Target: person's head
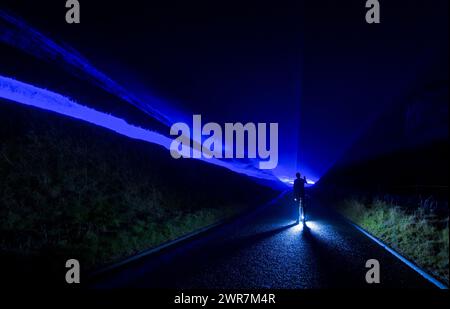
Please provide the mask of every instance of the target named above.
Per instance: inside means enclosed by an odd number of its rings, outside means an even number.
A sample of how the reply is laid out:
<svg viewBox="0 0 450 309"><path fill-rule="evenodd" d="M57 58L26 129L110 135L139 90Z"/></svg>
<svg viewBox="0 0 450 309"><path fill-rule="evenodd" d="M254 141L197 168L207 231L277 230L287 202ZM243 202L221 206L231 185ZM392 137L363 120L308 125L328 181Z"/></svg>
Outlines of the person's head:
<svg viewBox="0 0 450 309"><path fill-rule="evenodd" d="M297 179L301 178L301 174L298 172L297 171L296 176Z"/></svg>

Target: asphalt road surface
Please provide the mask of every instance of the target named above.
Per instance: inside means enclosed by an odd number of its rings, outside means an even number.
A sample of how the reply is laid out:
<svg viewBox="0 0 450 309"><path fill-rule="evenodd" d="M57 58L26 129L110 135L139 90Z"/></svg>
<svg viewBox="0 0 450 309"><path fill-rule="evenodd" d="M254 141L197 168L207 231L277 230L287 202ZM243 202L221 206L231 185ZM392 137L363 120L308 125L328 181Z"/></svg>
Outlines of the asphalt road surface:
<svg viewBox="0 0 450 309"><path fill-rule="evenodd" d="M434 286L406 265L331 211L311 201L307 211L307 226L295 225L294 219L295 211L294 204L285 197L275 202L261 207L257 210L197 238L152 256L146 257L100 277L91 282L90 287L99 288L133 287L146 288L274 288L336 288L350 287L367 288L390 287L413 288L434 288ZM381 284L367 284L365 278L368 269L364 265L370 259L377 259L380 263Z"/></svg>

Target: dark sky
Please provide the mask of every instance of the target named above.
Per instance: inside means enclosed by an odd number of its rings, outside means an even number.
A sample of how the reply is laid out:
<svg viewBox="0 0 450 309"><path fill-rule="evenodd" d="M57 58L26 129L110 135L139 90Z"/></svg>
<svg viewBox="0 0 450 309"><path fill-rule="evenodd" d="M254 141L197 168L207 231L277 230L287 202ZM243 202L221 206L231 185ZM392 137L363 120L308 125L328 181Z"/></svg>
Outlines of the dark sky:
<svg viewBox="0 0 450 309"><path fill-rule="evenodd" d="M304 43L302 79L303 90L301 110L300 149L300 161L305 163L305 169L313 168L310 173L322 173L360 136L383 111L392 105L401 103L414 89L434 78L440 78L448 74L448 1L381 1L381 25L371 25L364 23L362 1L315 1L314 7L310 4Z"/></svg>
<svg viewBox="0 0 450 309"><path fill-rule="evenodd" d="M67 25L64 21L65 8L54 1L13 1L12 10L51 37L69 44L90 60L98 68L142 98L156 96L162 100L155 107L175 121L181 120L188 121L193 113L201 113L205 121L224 122L280 122L280 164L275 172L278 177L291 177L298 168L314 181L320 178L382 111L404 98L418 83L440 73L434 70L448 70L448 64L440 66L440 61L448 56L448 0L418 1L381 1L381 25L369 25L365 23L364 0L334 1L319 0L283 2L243 1L128 1L81 1L81 25Z"/></svg>

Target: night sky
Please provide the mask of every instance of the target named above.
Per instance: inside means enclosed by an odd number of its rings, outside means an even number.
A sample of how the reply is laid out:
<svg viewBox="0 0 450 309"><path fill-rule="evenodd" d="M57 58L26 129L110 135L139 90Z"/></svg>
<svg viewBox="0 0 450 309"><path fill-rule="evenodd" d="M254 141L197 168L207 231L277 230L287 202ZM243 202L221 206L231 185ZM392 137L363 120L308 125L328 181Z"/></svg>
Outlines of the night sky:
<svg viewBox="0 0 450 309"><path fill-rule="evenodd" d="M229 1L190 2L184 1L128 1L124 2L98 1L81 1L81 25L68 25L64 23L65 8L62 0L59 7L52 1L19 1L9 5L9 9L52 38L70 45L97 67L143 100L156 97L159 101L152 100L154 107L173 121L189 121L194 113L202 114L204 121L225 122L278 122L280 127L279 166L274 172L278 177L292 177L298 169L313 180L318 180L340 157L385 109L400 102L414 87L448 71L448 0L420 1L381 1L381 25L366 25L364 1L314 1L272 2L250 1L245 4Z"/></svg>

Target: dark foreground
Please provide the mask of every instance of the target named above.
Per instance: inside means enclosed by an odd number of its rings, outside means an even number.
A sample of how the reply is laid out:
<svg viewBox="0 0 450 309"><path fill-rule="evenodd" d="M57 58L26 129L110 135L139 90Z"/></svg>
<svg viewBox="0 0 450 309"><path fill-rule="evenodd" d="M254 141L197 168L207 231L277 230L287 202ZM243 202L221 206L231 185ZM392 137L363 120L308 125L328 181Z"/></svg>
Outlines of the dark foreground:
<svg viewBox="0 0 450 309"><path fill-rule="evenodd" d="M89 286L97 288L128 287L161 288L318 288L371 287L432 288L434 286L396 258L328 210L317 205L311 204L307 226L295 225L293 219L293 207L285 198L277 202L260 208L255 212L217 229L207 235L154 256L149 257L98 278ZM365 280L366 269L365 264L368 259L376 259L380 262L381 283L369 285Z"/></svg>

